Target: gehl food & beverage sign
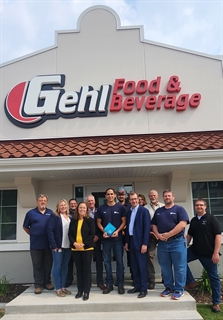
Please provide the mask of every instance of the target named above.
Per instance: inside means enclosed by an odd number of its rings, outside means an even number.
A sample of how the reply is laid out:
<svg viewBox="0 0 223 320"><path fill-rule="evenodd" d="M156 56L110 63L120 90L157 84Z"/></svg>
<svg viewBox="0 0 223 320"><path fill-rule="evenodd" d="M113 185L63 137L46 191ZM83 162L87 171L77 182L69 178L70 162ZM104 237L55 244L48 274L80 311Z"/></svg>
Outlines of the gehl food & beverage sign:
<svg viewBox="0 0 223 320"><path fill-rule="evenodd" d="M103 117L107 116L109 112L119 112L122 110L126 112L131 112L134 108L139 112L143 109L149 112L156 110L167 110L184 111L188 108L197 108L201 100L201 93L196 93L191 94L186 93L182 93L181 83L179 77L175 75L170 76L166 84L164 82L164 94L160 93L162 85L162 80L161 76L151 80L140 80L137 82L133 80L127 80L124 78L115 79L113 85L109 84L101 85L99 91L90 86L81 86L80 91L65 91L64 88L66 78L64 74L56 74L54 75L48 75L36 76L30 81L18 83L8 94L5 100L5 112L9 120L17 126L24 128L31 128L39 126L48 119L84 117Z"/></svg>

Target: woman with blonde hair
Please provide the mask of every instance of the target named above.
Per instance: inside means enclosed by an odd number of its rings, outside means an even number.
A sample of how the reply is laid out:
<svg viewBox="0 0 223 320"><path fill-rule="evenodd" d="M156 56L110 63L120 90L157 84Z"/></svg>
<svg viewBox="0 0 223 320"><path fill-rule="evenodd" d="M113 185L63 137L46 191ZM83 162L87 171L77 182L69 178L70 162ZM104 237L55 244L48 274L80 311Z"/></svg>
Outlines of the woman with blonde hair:
<svg viewBox="0 0 223 320"><path fill-rule="evenodd" d="M73 258L76 266L77 276L77 284L78 292L75 297L77 299L83 296L83 300L85 301L89 299L89 294L91 286L92 279L91 266L94 247L95 227L94 219L90 217L87 206L85 202L80 202L77 207L75 212L74 217L71 221L68 234L69 236Z"/></svg>
<svg viewBox="0 0 223 320"><path fill-rule="evenodd" d="M56 291L56 295L59 297L64 297L72 293L66 289L65 285L68 269L68 263L70 259L71 255L70 242L69 243L68 233L70 222L68 202L64 199L62 199L57 203L55 212L50 217L48 223L48 230L47 228L49 243L52 250L53 262L52 274Z"/></svg>

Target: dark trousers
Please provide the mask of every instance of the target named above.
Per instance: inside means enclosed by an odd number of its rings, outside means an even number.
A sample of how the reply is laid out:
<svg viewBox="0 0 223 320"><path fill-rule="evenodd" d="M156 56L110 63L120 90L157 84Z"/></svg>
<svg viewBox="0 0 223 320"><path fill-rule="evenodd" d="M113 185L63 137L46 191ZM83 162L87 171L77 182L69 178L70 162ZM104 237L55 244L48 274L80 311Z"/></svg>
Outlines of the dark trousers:
<svg viewBox="0 0 223 320"><path fill-rule="evenodd" d="M130 237L129 250L130 248L130 256L131 268L133 273L134 281L134 287L140 290L141 291L147 291L148 285L148 267L147 269L148 263L148 254L147 252L143 254L142 255L141 251L137 250L134 244L133 237Z"/></svg>
<svg viewBox="0 0 223 320"><path fill-rule="evenodd" d="M150 246L148 252L148 269L149 283L154 283L155 285L155 274L154 261L155 253L157 242L158 241L151 236L150 237Z"/></svg>
<svg viewBox="0 0 223 320"><path fill-rule="evenodd" d="M47 284L51 283L51 271L53 262L51 249L49 248L47 249L34 249L30 250L31 259L32 259L33 268L34 286L37 287L43 287Z"/></svg>
<svg viewBox="0 0 223 320"><path fill-rule="evenodd" d="M95 243L94 254L94 258L96 265L96 277L97 285L102 284L104 283L103 278L103 259L101 247L101 241L99 240Z"/></svg>
<svg viewBox="0 0 223 320"><path fill-rule="evenodd" d="M90 291L92 280L91 263L92 265L93 250L88 250L90 251L72 251L73 258L76 266L77 278L77 284L78 292L85 293L89 293Z"/></svg>

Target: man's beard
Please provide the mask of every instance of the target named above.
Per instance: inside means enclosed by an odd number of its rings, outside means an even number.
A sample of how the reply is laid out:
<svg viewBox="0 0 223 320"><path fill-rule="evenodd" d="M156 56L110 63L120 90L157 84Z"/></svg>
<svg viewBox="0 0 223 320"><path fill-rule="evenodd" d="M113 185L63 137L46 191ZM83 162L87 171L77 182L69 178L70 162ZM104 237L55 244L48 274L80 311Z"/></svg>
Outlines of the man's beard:
<svg viewBox="0 0 223 320"><path fill-rule="evenodd" d="M167 200L163 202L165 202L165 204L172 204L174 202L171 200Z"/></svg>

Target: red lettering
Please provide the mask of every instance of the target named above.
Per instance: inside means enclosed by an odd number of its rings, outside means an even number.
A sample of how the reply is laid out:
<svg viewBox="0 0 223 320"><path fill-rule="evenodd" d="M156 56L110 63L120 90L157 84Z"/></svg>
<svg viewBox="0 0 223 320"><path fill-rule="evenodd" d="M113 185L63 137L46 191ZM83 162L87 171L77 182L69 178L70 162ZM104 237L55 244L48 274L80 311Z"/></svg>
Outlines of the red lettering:
<svg viewBox="0 0 223 320"><path fill-rule="evenodd" d="M171 76L168 82L167 87L167 91L168 93L179 92L181 91L180 83L179 78L178 76Z"/></svg>
<svg viewBox="0 0 223 320"><path fill-rule="evenodd" d="M116 112L121 110L122 108L122 95L114 95L113 94L112 99L110 106L110 112Z"/></svg>
<svg viewBox="0 0 223 320"><path fill-rule="evenodd" d="M135 98L136 106L137 110L141 110L143 104L145 100L145 96L142 96L141 99L138 97Z"/></svg>
<svg viewBox="0 0 223 320"><path fill-rule="evenodd" d="M173 109L175 106L176 100L176 96L174 95L168 95L164 104L164 107L167 109Z"/></svg>
<svg viewBox="0 0 223 320"><path fill-rule="evenodd" d="M146 101L145 106L147 110L153 110L155 106L156 102L156 97L154 96L149 96Z"/></svg>
<svg viewBox="0 0 223 320"><path fill-rule="evenodd" d="M146 80L140 80L137 84L136 89L136 93L139 94L145 94L147 90L148 85L148 81Z"/></svg>
<svg viewBox="0 0 223 320"><path fill-rule="evenodd" d="M123 89L123 85L125 82L125 78L121 78L119 79L115 79L115 81L113 93L114 94L116 95L118 90L119 90Z"/></svg>
<svg viewBox="0 0 223 320"><path fill-rule="evenodd" d="M132 111L134 103L134 99L133 97L129 97L128 99L127 97L124 101L123 107L125 111Z"/></svg>
<svg viewBox="0 0 223 320"><path fill-rule="evenodd" d="M157 77L157 79L151 81L148 89L149 93L153 94L155 93L159 93L161 78L162 77Z"/></svg>
<svg viewBox="0 0 223 320"><path fill-rule="evenodd" d="M189 101L189 104L191 108L195 108L199 106L200 105L201 95L202 94L196 93L192 95Z"/></svg>
<svg viewBox="0 0 223 320"><path fill-rule="evenodd" d="M187 107L189 98L189 94L183 94L179 96L177 100L176 112L177 111L184 111Z"/></svg>
<svg viewBox="0 0 223 320"><path fill-rule="evenodd" d="M159 95L157 101L157 108L158 110L161 109L161 105L162 101L165 101L166 97L166 95Z"/></svg>
<svg viewBox="0 0 223 320"><path fill-rule="evenodd" d="M124 94L127 95L132 95L134 93L135 89L135 81L127 81L124 87Z"/></svg>

